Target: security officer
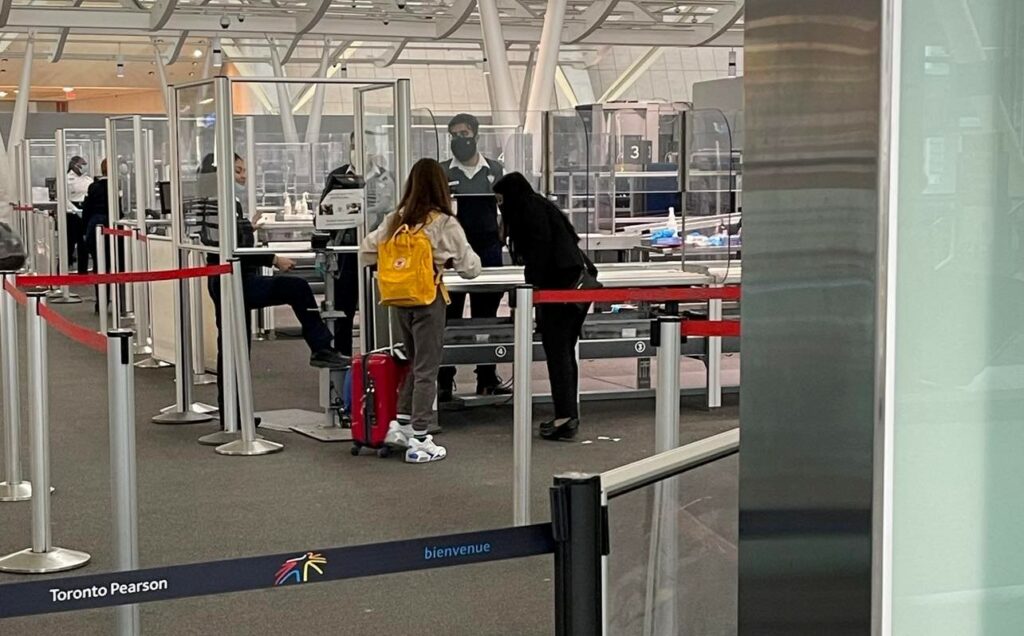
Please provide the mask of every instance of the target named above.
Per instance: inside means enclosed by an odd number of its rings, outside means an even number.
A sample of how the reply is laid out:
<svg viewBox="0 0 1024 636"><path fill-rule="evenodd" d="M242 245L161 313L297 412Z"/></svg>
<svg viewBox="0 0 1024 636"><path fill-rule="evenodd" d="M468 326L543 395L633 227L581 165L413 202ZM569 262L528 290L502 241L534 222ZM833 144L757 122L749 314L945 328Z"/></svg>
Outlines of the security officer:
<svg viewBox="0 0 1024 636"><path fill-rule="evenodd" d="M345 356L352 356L354 316L358 308L358 289L359 271L357 254L338 254L338 266L335 281L335 309L344 312L345 316L334 320L334 348ZM366 217L368 229L372 232L388 212L394 211L396 188L394 176L384 165L384 159L378 153L367 151L365 166ZM355 230L345 230L336 233L331 242L333 246L354 246L358 244ZM357 174L351 162L333 170L328 176L327 184L320 198L320 203L327 195L333 176ZM350 158L355 152L355 131L350 136Z"/></svg>
<svg viewBox="0 0 1024 636"><path fill-rule="evenodd" d="M85 223L81 215L82 206L93 180L87 173L88 163L83 157L75 155L70 159L66 175L68 202L72 203L66 214L66 224L68 252L69 262L77 257L79 274L87 271L87 247L84 242L85 236Z"/></svg>
<svg viewBox="0 0 1024 636"><path fill-rule="evenodd" d="M479 120L471 114L461 113L451 119L448 125L452 158L443 164L448 175L451 190L457 203L457 216L474 251L480 256L483 267L499 267L503 264L502 242L499 227L497 202L492 190L493 183L504 175L504 168L500 162L483 156L478 150ZM494 365L478 365L477 370L477 395L509 395L512 391L501 384ZM471 318L495 318L503 293L470 293ZM455 367L441 367L439 374L438 400L442 402L452 400L454 389ZM447 319L459 319L463 317L466 293L453 293L447 312Z"/></svg>

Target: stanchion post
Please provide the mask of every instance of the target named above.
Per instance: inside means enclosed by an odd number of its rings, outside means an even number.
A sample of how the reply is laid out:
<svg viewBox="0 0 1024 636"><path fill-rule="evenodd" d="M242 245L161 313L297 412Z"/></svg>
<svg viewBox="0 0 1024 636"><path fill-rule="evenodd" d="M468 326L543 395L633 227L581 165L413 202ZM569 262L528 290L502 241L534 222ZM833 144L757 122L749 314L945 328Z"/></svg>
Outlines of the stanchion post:
<svg viewBox="0 0 1024 636"><path fill-rule="evenodd" d="M175 375L175 403L167 410L152 418L153 423L170 425L203 423L213 420L211 415L197 411L193 403L191 335L188 280L173 280L173 306L176 354ZM186 264L178 251L177 263L180 267Z"/></svg>
<svg viewBox="0 0 1024 636"><path fill-rule="evenodd" d="M191 296L189 301L190 315L190 328L189 335L191 339L192 361L192 385L204 385L216 383L217 379L215 375L206 373L206 362L204 336L203 303L203 296L202 281L198 279L190 279L188 283ZM189 253L194 267L202 265L200 256L195 253ZM201 407L199 412L204 412Z"/></svg>
<svg viewBox="0 0 1024 636"><path fill-rule="evenodd" d="M103 233L103 226L99 224L96 228L96 266L98 274L104 274L108 273L108 263L106 239ZM107 333L109 324L108 287L106 284L101 283L97 285L97 291L100 329L101 333Z"/></svg>
<svg viewBox="0 0 1024 636"><path fill-rule="evenodd" d="M16 302L6 290L7 283L14 285L14 272L3 272L0 290L0 347L2 347L2 385L4 405L4 482L0 484L0 502L11 502L31 499L31 483L22 479L22 469L20 459L20 438L21 416L18 357L19 353L17 331L17 309Z"/></svg>
<svg viewBox="0 0 1024 636"><path fill-rule="evenodd" d="M252 456L271 454L283 450L284 446L278 443L258 438L255 431L255 419L253 409L253 398L249 357L249 338L246 321L241 264L239 259L232 259L232 276L222 280L222 294L222 304L230 298L228 315L232 321L231 342L223 342L225 363L228 356L234 357L239 423L241 434L241 439L216 447L216 452L223 455ZM225 400L229 399L225 390Z"/></svg>
<svg viewBox="0 0 1024 636"><path fill-rule="evenodd" d="M220 337L219 341L221 360L221 390L220 419L222 430L198 438L199 444L219 447L240 439L237 387L236 357L233 353L234 325L232 310L231 276L221 276L219 280L220 310Z"/></svg>
<svg viewBox="0 0 1024 636"><path fill-rule="evenodd" d="M707 405L709 409L719 408L722 404L722 381L721 377L722 357L722 345L723 339L719 337L708 337L706 343L707 357L706 361L707 375ZM708 317L710 321L721 321L723 317L723 301L719 299L713 299L708 302ZM712 287L720 289L722 285Z"/></svg>
<svg viewBox="0 0 1024 636"><path fill-rule="evenodd" d="M550 493L552 526L555 543L555 635L560 636L600 636L604 634L602 599L603 557L608 554L607 511L601 504L601 489L600 476L572 473L556 476Z"/></svg>
<svg viewBox="0 0 1024 636"><path fill-rule="evenodd" d="M136 318L135 325L136 336L134 354L144 355L152 352L150 340L149 283L142 282L134 285L135 311ZM136 257L135 262L137 271L145 271L149 270L147 249L144 234L137 230L132 240L135 250Z"/></svg>
<svg viewBox="0 0 1024 636"><path fill-rule="evenodd" d="M134 372L132 364L132 332L128 330L114 330L107 333L108 392L112 509L114 517L114 568L121 571L137 570L139 566L138 549L138 522L135 431ZM122 636L134 636L140 633L140 618L137 604L116 607L118 634Z"/></svg>
<svg viewBox="0 0 1024 636"><path fill-rule="evenodd" d="M520 286L515 289L514 330L514 379L513 394L514 416L513 443L513 492L514 524L518 526L529 525L531 520L530 508L532 433L532 398L531 371L533 355L533 288L529 286Z"/></svg>
<svg viewBox="0 0 1024 636"><path fill-rule="evenodd" d="M45 292L29 292L27 307L28 367L28 385L32 392L29 408L31 427L30 445L31 449L31 479L34 486L32 500L32 539L30 548L0 558L0 571L16 573L39 574L66 571L86 565L92 557L86 553L53 546L51 532L50 503L50 476L48 391L46 326L38 311Z"/></svg>
<svg viewBox="0 0 1024 636"><path fill-rule="evenodd" d="M678 543L678 512L680 504L678 497L679 485L676 479L668 479L655 484L646 583L644 626L644 635L677 633L677 587L679 582ZM655 343L657 355L655 438L655 453L662 453L678 447L680 436L680 385L681 321L678 316L664 316L657 321L658 337ZM659 602L659 597L668 599Z"/></svg>
<svg viewBox="0 0 1024 636"><path fill-rule="evenodd" d="M655 441L656 452L662 452L678 447L679 443L680 399L681 318L677 316L665 316L658 319L657 326L659 337L657 342L653 343L657 348L656 393Z"/></svg>

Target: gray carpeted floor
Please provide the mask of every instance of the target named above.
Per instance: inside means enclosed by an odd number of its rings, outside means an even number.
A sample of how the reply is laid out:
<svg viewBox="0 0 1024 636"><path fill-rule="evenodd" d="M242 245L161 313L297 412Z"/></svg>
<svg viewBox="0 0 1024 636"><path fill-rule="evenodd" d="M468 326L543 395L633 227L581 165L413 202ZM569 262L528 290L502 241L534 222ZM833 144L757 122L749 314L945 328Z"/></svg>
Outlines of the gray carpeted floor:
<svg viewBox="0 0 1024 636"><path fill-rule="evenodd" d="M224 458L194 440L214 426L160 427L148 419L173 399L172 370L137 370L136 385L141 562L144 567L353 544L505 526L511 524L511 407L494 407L442 413L449 459L433 465L409 466L396 458L351 457L346 444L322 444L294 434L268 432L265 436L288 445L283 453L259 458ZM550 634L553 630L551 558L534 559L143 605L143 633L154 635L211 634L416 634L493 635ZM93 562L78 574L111 569L106 360L50 331L50 378L54 540L57 545L92 552ZM678 561L680 622L698 636L735 634L736 459L722 461L678 479L680 549ZM547 489L554 473L571 470L598 472L652 454L654 401L585 403L581 443L534 443L533 504L537 519L548 519ZM616 582L610 601L616 634L642 634L652 492L639 491L611 503L612 572ZM282 340L255 344L253 368L257 409L317 408L316 373L306 365L308 353L300 341ZM113 610L99 610L0 622L0 634L113 634ZM737 425L735 400L713 414L701 410L696 401L683 409L683 440L692 441ZM29 547L29 508L29 503L0 503L0 554ZM94 324L90 304L57 309L83 324ZM214 387L199 387L199 399L215 401ZM0 582L28 580L24 577L0 575Z"/></svg>

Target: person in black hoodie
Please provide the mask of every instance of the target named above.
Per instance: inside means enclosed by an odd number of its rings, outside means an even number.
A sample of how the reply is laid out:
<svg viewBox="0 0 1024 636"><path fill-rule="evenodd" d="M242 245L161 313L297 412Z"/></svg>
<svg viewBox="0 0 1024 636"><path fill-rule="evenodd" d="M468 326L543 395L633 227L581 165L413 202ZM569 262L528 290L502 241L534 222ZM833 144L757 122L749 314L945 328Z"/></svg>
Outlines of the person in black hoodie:
<svg viewBox="0 0 1024 636"><path fill-rule="evenodd" d="M525 282L539 289L578 289L586 276L596 280L596 270L578 246L579 237L566 216L559 208L534 190L525 177L518 173L510 173L496 182L493 187L501 211L504 234L513 262L524 266ZM539 305L536 310L537 323L545 353L555 412L555 419L541 423L540 434L544 439L573 439L579 426L578 397L578 367L574 351L590 304L568 303Z"/></svg>

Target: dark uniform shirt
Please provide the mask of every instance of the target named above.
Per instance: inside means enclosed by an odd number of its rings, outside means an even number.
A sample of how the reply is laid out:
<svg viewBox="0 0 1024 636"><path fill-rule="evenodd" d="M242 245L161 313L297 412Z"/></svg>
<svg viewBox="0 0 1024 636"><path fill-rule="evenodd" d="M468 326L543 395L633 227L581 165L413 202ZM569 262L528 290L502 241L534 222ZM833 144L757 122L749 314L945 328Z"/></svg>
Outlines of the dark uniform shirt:
<svg viewBox="0 0 1024 636"><path fill-rule="evenodd" d="M443 164L449 180L451 190L458 204L458 219L466 233L470 245L479 254L501 245L501 240L499 231L497 202L492 190L493 183L505 175L500 162L486 158L481 155L480 159L483 163L472 177L467 176L458 163L450 159Z"/></svg>

